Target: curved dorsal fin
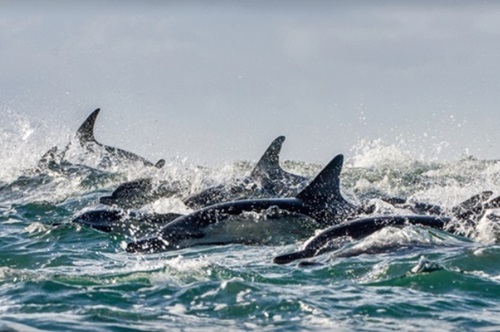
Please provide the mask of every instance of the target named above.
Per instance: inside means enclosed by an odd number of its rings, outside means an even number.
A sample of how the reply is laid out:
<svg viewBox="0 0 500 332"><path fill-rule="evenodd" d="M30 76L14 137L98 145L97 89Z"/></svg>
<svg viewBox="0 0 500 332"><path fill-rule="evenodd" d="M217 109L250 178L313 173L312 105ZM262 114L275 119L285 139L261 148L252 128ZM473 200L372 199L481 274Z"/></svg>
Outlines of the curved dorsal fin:
<svg viewBox="0 0 500 332"><path fill-rule="evenodd" d="M154 166L157 168L162 168L165 164L166 163L164 159L159 159L161 160L158 160L156 164Z"/></svg>
<svg viewBox="0 0 500 332"><path fill-rule="evenodd" d="M77 136L80 141L82 145L89 142L96 142L94 135L94 127L95 121L100 111L100 109L98 108L90 114L87 118L82 124L77 131Z"/></svg>
<svg viewBox="0 0 500 332"><path fill-rule="evenodd" d="M280 176L284 172L281 168L279 162L279 155L286 136L279 136L271 143L258 162L255 167L251 172L250 177L257 178L263 175L267 175L267 177L274 178Z"/></svg>
<svg viewBox="0 0 500 332"><path fill-rule="evenodd" d="M320 203L343 203L350 205L342 196L340 189L340 175L343 164L343 155L339 154L326 166L323 169L312 181L309 185L300 192L300 193L295 197L313 205Z"/></svg>

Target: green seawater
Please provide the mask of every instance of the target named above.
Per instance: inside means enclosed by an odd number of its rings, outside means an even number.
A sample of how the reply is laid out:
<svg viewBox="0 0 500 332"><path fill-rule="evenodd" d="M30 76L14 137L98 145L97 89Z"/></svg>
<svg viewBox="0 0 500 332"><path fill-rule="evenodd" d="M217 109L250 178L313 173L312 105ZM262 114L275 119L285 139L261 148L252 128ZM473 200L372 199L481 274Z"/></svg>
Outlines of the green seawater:
<svg viewBox="0 0 500 332"><path fill-rule="evenodd" d="M498 228L494 222L483 221L469 238L416 227L388 230L372 235L368 239L348 243L341 251L322 255L312 260L322 264L302 267L296 264L280 266L272 263L273 257L299 249L304 241L274 246L248 246L237 244L221 246L203 246L149 255L126 254L123 246L130 238L81 227L71 222L75 215L96 205L100 196L111 191L121 181L133 178L128 174L105 174L86 172L79 174L50 174L44 177L20 172L23 177L0 179L0 331L210 331L233 330L304 331L500 331L500 247L497 243ZM341 175L345 191L360 200L371 199L382 193L433 202L449 207L482 190L491 190L498 194L500 187L500 165L496 162L468 160L445 164L405 161L392 167L375 162L370 166L347 165ZM167 174L193 183L202 175L216 184L224 171L215 169L199 173L177 169ZM288 163L289 171L312 175L321 168L315 165ZM244 175L247 167L232 167L232 173ZM166 207L177 207L178 199L166 201ZM378 202L381 211L389 208Z"/></svg>

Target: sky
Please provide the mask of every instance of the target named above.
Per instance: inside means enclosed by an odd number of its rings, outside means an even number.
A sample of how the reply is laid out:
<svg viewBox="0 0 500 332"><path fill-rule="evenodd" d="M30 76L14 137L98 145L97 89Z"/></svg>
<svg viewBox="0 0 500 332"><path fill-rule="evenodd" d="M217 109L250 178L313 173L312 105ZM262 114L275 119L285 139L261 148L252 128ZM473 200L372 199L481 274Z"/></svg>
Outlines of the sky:
<svg viewBox="0 0 500 332"><path fill-rule="evenodd" d="M17 114L41 124L38 130L65 133L75 129L96 108L102 108L96 126L96 137L101 142L132 151L151 159L180 157L199 164L215 165L240 160L257 160L274 137L286 135L282 158L323 164L340 152L348 158L378 142L395 146L419 158L434 160L454 160L469 155L484 159L500 159L499 115L500 97L500 3L492 1L153 1L0 1L0 115ZM15 125L9 116L1 116L0 129ZM40 153L53 145L48 141L40 144Z"/></svg>

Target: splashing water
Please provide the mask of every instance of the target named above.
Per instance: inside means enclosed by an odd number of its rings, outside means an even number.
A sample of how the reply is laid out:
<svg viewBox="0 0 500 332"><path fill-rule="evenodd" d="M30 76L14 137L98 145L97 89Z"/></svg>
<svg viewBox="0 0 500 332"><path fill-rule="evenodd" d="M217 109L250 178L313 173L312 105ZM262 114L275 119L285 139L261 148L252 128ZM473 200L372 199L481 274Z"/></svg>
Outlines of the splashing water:
<svg viewBox="0 0 500 332"><path fill-rule="evenodd" d="M144 170L132 165L100 170L95 165L59 170L36 169L39 158L53 145L64 147L71 138L70 129L50 134L45 124L36 124L11 112L7 114L12 125L0 129L0 140L4 150L0 182L0 330L163 331L167 329L202 330L228 329L295 330L496 330L500 325L498 302L500 295L500 256L498 219L494 210L481 217L467 238L421 227L387 228L358 241L346 241L336 252L316 258L320 265L308 267L272 265L274 256L298 249L304 241L274 246L248 246L236 244L223 246L203 246L143 256L125 253L124 246L130 239L123 235L103 233L72 224L71 220L82 211L97 207L99 197L109 193L122 182L148 176L157 181L177 181L181 190L178 196L151 203L142 209L147 212L189 212L180 199L203 188L243 177L251 170L253 162L229 164L219 168L199 167L174 158L161 170ZM500 162L469 159L444 162L416 158L408 151L378 142L361 142L341 174L344 190L359 201L373 201L380 213L409 213L403 209L397 209L379 200L384 196L439 204L447 210L484 189L500 194ZM312 176L322 168L318 165L289 161L282 164L291 172ZM75 162L86 161L75 148L71 153Z"/></svg>

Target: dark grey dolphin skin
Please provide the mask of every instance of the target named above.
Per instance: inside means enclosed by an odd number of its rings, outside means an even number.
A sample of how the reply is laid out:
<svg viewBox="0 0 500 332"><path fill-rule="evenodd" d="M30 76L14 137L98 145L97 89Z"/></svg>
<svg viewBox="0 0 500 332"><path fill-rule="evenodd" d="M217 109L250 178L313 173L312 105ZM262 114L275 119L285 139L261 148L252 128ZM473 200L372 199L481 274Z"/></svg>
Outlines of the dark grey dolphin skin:
<svg viewBox="0 0 500 332"><path fill-rule="evenodd" d="M396 199L389 201L395 205L402 205L406 208L421 215L397 216L378 216L348 221L341 224L333 226L323 231L308 241L302 250L289 254L278 256L273 261L278 264L286 264L298 259L313 257L339 248L332 242L336 239L343 237L349 237L356 239L365 237L387 226L396 226L413 225L424 226L451 232L457 232L456 223L449 223L454 220L470 223L474 221L470 219L479 220L488 209L495 209L500 207L500 196L490 200L489 199L494 192L488 191L484 191L472 197L453 207L445 217L447 211L441 207L436 205L421 203L410 204L403 200Z"/></svg>
<svg viewBox="0 0 500 332"><path fill-rule="evenodd" d="M279 165L279 155L285 136L279 136L269 146L252 171L249 177L236 184L214 186L187 198L183 202L189 207L195 209L204 207L226 201L264 196L273 197L282 195L289 196L297 193L307 182L307 178L284 171ZM162 181L155 183L152 178L143 178L121 184L108 196L102 196L99 201L101 204L129 209L137 209L157 199L176 195L182 190L179 184ZM100 210L85 212L74 219L75 222L103 231L110 231L124 233L126 226L129 221L131 226L136 228L137 218L130 218L128 213L118 210ZM145 218L145 214L141 214L144 218L146 224L149 219L155 219L154 214ZM143 228L148 226L143 224Z"/></svg>
<svg viewBox="0 0 500 332"><path fill-rule="evenodd" d="M165 160L161 159L155 164L136 154L131 152L114 147L108 146L100 143L95 139L94 132L94 127L96 119L100 111L99 107L98 109L94 110L82 124L77 131L77 137L82 147L86 148L89 152L94 152L94 148L97 146L102 148L109 154L105 157L110 159L117 158L123 159L129 161L136 162L140 162L147 166L153 166L160 168L164 166Z"/></svg>
<svg viewBox="0 0 500 332"><path fill-rule="evenodd" d="M174 220L182 215L174 213L160 214L145 214L133 211L113 210L97 210L93 211L88 211L76 217L73 222L78 224L96 229L105 232L111 232L117 234L122 234L132 236L145 236L154 232L157 232L170 221Z"/></svg>
<svg viewBox="0 0 500 332"><path fill-rule="evenodd" d="M338 155L319 173L309 185L293 198L276 198L243 200L221 203L206 207L193 213L178 218L169 223L155 236L143 239L128 244L126 251L133 253L139 252L148 253L205 244L247 243L246 238L253 234L240 234L236 237L232 237L231 234L221 234L217 228L223 224L230 224L232 221L225 221L228 215L239 215L245 212L260 212L271 208L275 208L307 216L313 219L322 227L339 223L344 219L358 208L345 200L340 191L340 174L343 162L343 155ZM274 219L267 223L260 223L258 227L273 227Z"/></svg>
<svg viewBox="0 0 500 332"><path fill-rule="evenodd" d="M338 238L345 237L350 237L354 239L359 239L367 236L385 227L390 226L419 225L439 229L444 229L452 219L448 217L413 215L408 216L382 216L359 219L345 222L326 229L307 242L302 250L288 254L278 256L274 258L273 262L277 264L286 264L294 261L300 259L313 257L329 251L338 249L336 245L331 245L332 241Z"/></svg>
<svg viewBox="0 0 500 332"><path fill-rule="evenodd" d="M178 184L165 181L159 181L159 183L155 184L152 178L143 178L127 182L120 185L108 196L104 196L100 197L99 202L102 204L111 206L114 205L128 209L138 209L149 203L161 198L167 197L171 197L177 194L181 191L180 185Z"/></svg>
<svg viewBox="0 0 500 332"><path fill-rule="evenodd" d="M138 155L131 152L99 143L95 138L94 133L94 127L96 119L101 109L98 108L92 112L82 124L77 131L76 134L79 144L89 152L95 153L99 150L106 152L101 163L103 166L107 166L117 159L122 160L142 163L146 166L153 166L160 168L164 166L165 160L161 159L155 164ZM57 151L57 147L54 147L49 150L43 155L38 164L39 167L43 167L55 163L58 157L63 162L66 153L70 146L71 142L59 156L56 155Z"/></svg>
<svg viewBox="0 0 500 332"><path fill-rule="evenodd" d="M48 150L41 158L38 163L37 167L40 169L49 168L53 166L56 162L58 147L56 146Z"/></svg>
<svg viewBox="0 0 500 332"><path fill-rule="evenodd" d="M280 167L279 156L285 136L279 136L271 143L259 160L249 176L239 182L228 185L220 185L208 188L198 193L191 195L183 200L184 204L189 207L195 209L231 200L243 199L251 197L292 197L300 191L305 185L309 178L287 172Z"/></svg>
<svg viewBox="0 0 500 332"><path fill-rule="evenodd" d="M282 169L279 162L279 155L285 136L279 136L270 145L260 159L248 177L235 183L213 186L189 196L183 200L184 204L193 209L197 209L226 201L258 197L290 197L298 193L307 183L308 178L287 172ZM100 197L100 204L113 205L124 208L139 208L158 199L172 196L182 191L177 184L164 181L159 181L155 184L151 178L144 178L120 184L109 196Z"/></svg>
<svg viewBox="0 0 500 332"><path fill-rule="evenodd" d="M281 151L283 144L285 140L285 136L279 136L272 142L261 157L252 171L250 175L251 178L269 178L275 180L282 180L288 182L298 182L306 180L306 178L287 172L281 168L280 164L279 155Z"/></svg>
<svg viewBox="0 0 500 332"><path fill-rule="evenodd" d="M491 200L488 199L493 195L493 191L484 191L476 195L475 195L459 204L453 207L450 211L438 205L419 202L408 202L404 199L400 198L381 198L385 201L395 206L395 207L407 209L419 215L425 214L430 215L441 215L450 214L462 220L475 216L476 217L480 217L486 210L500 207L500 196L499 196Z"/></svg>

